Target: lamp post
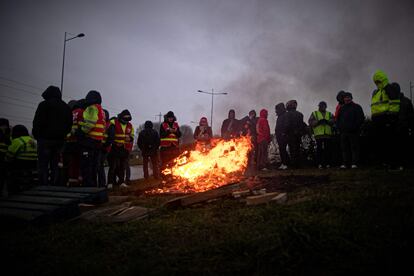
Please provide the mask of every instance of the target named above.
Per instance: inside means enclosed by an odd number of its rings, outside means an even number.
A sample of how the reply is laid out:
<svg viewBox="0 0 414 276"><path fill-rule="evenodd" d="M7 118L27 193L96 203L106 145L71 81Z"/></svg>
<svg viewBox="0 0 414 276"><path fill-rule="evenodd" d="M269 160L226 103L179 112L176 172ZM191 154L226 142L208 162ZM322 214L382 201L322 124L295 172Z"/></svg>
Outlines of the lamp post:
<svg viewBox="0 0 414 276"><path fill-rule="evenodd" d="M214 89L212 89L211 92L208 92L200 90L196 91L199 93L202 93L211 95L211 114L210 118L211 124L211 129L213 129L213 112L214 100L214 96L217 95L226 95L229 93L221 92L214 92Z"/></svg>
<svg viewBox="0 0 414 276"><path fill-rule="evenodd" d="M62 68L61 81L60 89L63 94L63 84L64 74L65 56L66 42L72 40L76 38L80 38L85 36L84 32L77 35L74 35L70 33L66 32L65 31L64 39L63 56ZM72 35L72 37L67 38L68 33L70 35Z"/></svg>

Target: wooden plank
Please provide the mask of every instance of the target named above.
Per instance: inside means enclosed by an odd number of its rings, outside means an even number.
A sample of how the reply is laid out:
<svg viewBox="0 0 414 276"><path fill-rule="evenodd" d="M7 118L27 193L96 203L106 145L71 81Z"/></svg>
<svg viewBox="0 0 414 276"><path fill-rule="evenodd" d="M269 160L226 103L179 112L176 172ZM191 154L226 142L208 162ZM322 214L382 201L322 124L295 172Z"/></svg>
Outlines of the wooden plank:
<svg viewBox="0 0 414 276"><path fill-rule="evenodd" d="M41 197L22 195L14 195L16 196L12 196L2 199L2 201L24 202L29 203L33 203L51 205L63 205L61 206L70 205L76 205L80 202L79 201L78 199L56 198L46 197Z"/></svg>
<svg viewBox="0 0 414 276"><path fill-rule="evenodd" d="M39 204L22 202L18 202L8 201L10 202L4 201L0 201L0 208L19 209L24 210L28 210L39 211L44 213L51 212L59 207L60 206L53 205Z"/></svg>
<svg viewBox="0 0 414 276"><path fill-rule="evenodd" d="M4 218L8 221L20 223L23 222L23 223L34 222L45 222L47 219L44 214L44 213L40 211L28 210L19 210L11 208L0 208L0 216L2 219L2 223L4 223Z"/></svg>
<svg viewBox="0 0 414 276"><path fill-rule="evenodd" d="M288 198L287 197L287 193L282 193L278 195L271 200L272 202L276 202L277 203L282 204L286 203Z"/></svg>
<svg viewBox="0 0 414 276"><path fill-rule="evenodd" d="M275 192L271 193L267 193L262 195L252 196L246 197L246 201L247 205L254 205L266 203L268 202L281 193L278 192Z"/></svg>
<svg viewBox="0 0 414 276"><path fill-rule="evenodd" d="M77 193L63 192L43 191L32 190L28 190L21 193L19 194L24 195L34 196L45 197L49 197L68 198L72 198L81 200L91 196L90 194L84 193Z"/></svg>
<svg viewBox="0 0 414 276"><path fill-rule="evenodd" d="M74 187L52 186L38 186L33 189L34 190L38 191L51 192L61 192L79 194L91 194L89 195L91 196L81 200L81 202L86 203L97 204L104 203L108 201L108 193L106 188L88 187Z"/></svg>
<svg viewBox="0 0 414 276"><path fill-rule="evenodd" d="M218 198L232 194L234 190L240 189L240 184L232 184L204 192L192 194L193 195L184 196L173 199L164 204L165 207L172 208L182 207L189 206L194 204L199 203Z"/></svg>

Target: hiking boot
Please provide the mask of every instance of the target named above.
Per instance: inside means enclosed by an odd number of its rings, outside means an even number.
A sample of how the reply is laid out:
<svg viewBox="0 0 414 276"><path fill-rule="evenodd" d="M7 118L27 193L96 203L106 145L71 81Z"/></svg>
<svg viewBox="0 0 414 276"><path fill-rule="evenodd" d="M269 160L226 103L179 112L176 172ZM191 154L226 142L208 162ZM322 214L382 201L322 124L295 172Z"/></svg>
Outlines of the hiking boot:
<svg viewBox="0 0 414 276"><path fill-rule="evenodd" d="M330 167L330 165L326 165L326 168L329 169Z"/></svg>
<svg viewBox="0 0 414 276"><path fill-rule="evenodd" d="M345 165L341 165L340 168L341 169L346 169L346 166Z"/></svg>
<svg viewBox="0 0 414 276"><path fill-rule="evenodd" d="M320 163L318 166L318 169L322 169L323 167Z"/></svg>
<svg viewBox="0 0 414 276"><path fill-rule="evenodd" d="M108 184L107 187L107 189L113 189L113 184Z"/></svg>
<svg viewBox="0 0 414 276"><path fill-rule="evenodd" d="M351 167L351 169L357 169L359 167L357 165L353 164Z"/></svg>

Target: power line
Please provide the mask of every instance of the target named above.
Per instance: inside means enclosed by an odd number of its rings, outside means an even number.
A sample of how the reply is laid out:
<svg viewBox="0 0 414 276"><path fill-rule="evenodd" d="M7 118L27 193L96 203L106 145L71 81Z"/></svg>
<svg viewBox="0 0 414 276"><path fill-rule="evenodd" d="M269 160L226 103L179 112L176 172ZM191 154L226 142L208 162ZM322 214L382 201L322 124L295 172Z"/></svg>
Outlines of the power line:
<svg viewBox="0 0 414 276"><path fill-rule="evenodd" d="M18 88L4 84L0 83L0 86L6 87L11 89L23 92L28 93L32 95L38 96L42 96L40 94L30 91L24 89Z"/></svg>
<svg viewBox="0 0 414 276"><path fill-rule="evenodd" d="M1 79L11 82L15 82L14 83L29 87L36 89L41 91L43 89L23 82L19 81L18 81L4 77L0 76L0 80Z"/></svg>
<svg viewBox="0 0 414 276"><path fill-rule="evenodd" d="M7 95L2 95L3 98L7 98L9 99L18 101L31 104L37 105L37 103L35 102L24 100L17 98L11 97Z"/></svg>
<svg viewBox="0 0 414 276"><path fill-rule="evenodd" d="M5 102L0 100L1 103L8 104L21 107L28 108L34 110L35 108L31 106L28 106L15 103Z"/></svg>

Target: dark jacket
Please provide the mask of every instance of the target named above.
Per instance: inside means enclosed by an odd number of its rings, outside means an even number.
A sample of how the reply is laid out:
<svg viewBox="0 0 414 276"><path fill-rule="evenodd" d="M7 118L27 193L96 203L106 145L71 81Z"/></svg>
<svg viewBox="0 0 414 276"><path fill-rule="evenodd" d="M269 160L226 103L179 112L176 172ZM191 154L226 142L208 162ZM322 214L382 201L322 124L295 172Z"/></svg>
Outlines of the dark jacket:
<svg viewBox="0 0 414 276"><path fill-rule="evenodd" d="M362 124L364 123L365 117L361 106L353 102L343 105L340 109L338 114L337 123L337 127L340 133L353 134L359 133L361 129Z"/></svg>
<svg viewBox="0 0 414 276"><path fill-rule="evenodd" d="M158 149L160 145L160 138L158 132L153 129L153 125L152 122L148 121L145 123L145 127L139 134L137 142L138 146L138 147L141 151L143 156L151 156L157 154Z"/></svg>
<svg viewBox="0 0 414 276"><path fill-rule="evenodd" d="M306 125L303 120L303 114L299 112L296 110L288 110L286 113L286 134L290 137L296 137L301 136L305 133L306 129Z"/></svg>
<svg viewBox="0 0 414 276"><path fill-rule="evenodd" d="M35 139L48 140L59 140L63 141L67 134L71 131L72 121L72 113L69 107L62 99L62 95L58 87L50 86L43 92L42 97L45 99L38 105L33 122L33 128L32 132Z"/></svg>
<svg viewBox="0 0 414 276"><path fill-rule="evenodd" d="M401 131L408 131L409 128L413 128L414 124L414 112L413 105L410 99L406 97L405 97L403 93L401 93L400 100L400 109L398 121L398 129Z"/></svg>
<svg viewBox="0 0 414 276"><path fill-rule="evenodd" d="M258 118L257 117L251 118L248 115L240 120L241 131L243 136L245 136L248 134L252 136L253 137L257 137L256 126Z"/></svg>

